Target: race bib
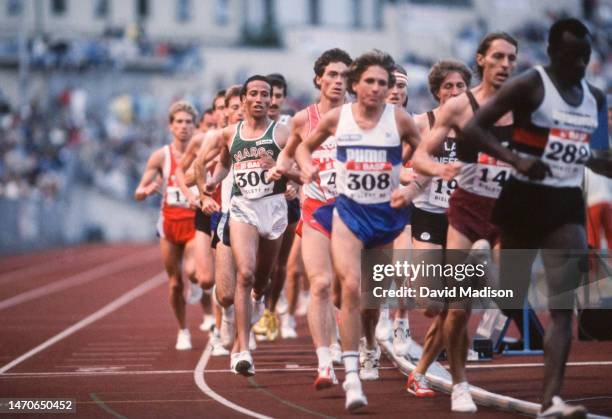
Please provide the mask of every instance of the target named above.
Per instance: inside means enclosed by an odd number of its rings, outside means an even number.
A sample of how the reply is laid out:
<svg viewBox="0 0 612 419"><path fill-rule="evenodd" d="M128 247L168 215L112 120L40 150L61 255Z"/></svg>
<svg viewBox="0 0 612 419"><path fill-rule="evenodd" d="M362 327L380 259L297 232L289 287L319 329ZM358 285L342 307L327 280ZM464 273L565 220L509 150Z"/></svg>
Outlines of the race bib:
<svg viewBox="0 0 612 419"><path fill-rule="evenodd" d="M512 166L502 161L496 159L484 153L479 153L477 167L477 175L474 181L474 192L479 195L494 198L498 198L501 191L512 170Z"/></svg>
<svg viewBox="0 0 612 419"><path fill-rule="evenodd" d="M542 183L546 185L559 187L576 186L580 186L583 178L584 167L591 155L589 140L591 135L582 132L564 129L551 129L549 135L546 147L542 156L542 161L550 167L552 175L545 178Z"/></svg>
<svg viewBox="0 0 612 419"><path fill-rule="evenodd" d="M432 205L448 209L449 205L448 201L452 193L457 187L457 181L453 179L447 181L440 177L434 177L431 182L428 197L428 202Z"/></svg>
<svg viewBox="0 0 612 419"><path fill-rule="evenodd" d="M179 187L175 186L168 186L166 189L166 204L171 207L190 208L189 202ZM196 186L193 186L189 188L192 194L198 196L199 192Z"/></svg>
<svg viewBox="0 0 612 419"><path fill-rule="evenodd" d="M336 172L335 168L334 161L328 161L319 163L319 170L320 186L322 190L326 200L334 199L337 195L336 176Z"/></svg>
<svg viewBox="0 0 612 419"><path fill-rule="evenodd" d="M234 164L234 170L235 182L243 196L249 199L257 199L272 194L274 189L274 181L267 181L266 176L268 170L261 167L261 160L253 160L251 161L238 162Z"/></svg>
<svg viewBox="0 0 612 419"><path fill-rule="evenodd" d="M392 181L393 167L390 162L372 162L374 163L348 161L346 164L346 188L345 195L359 203L366 204L372 204L386 202L390 201L392 189Z"/></svg>

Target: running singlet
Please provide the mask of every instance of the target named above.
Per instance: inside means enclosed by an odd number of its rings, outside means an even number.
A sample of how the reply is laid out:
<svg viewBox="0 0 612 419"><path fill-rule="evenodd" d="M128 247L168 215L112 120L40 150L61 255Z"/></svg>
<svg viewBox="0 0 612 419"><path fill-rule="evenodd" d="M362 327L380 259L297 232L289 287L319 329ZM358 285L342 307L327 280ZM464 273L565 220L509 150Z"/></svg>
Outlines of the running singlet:
<svg viewBox="0 0 612 419"><path fill-rule="evenodd" d="M322 202L328 202L334 200L337 194L336 185L336 172L334 162L336 158L336 141L334 136L329 136L312 154L312 161L319 169L319 179L303 186L303 190L306 197ZM311 104L307 109L309 124L308 135L312 132L320 121L320 116L316 104Z"/></svg>
<svg viewBox="0 0 612 419"><path fill-rule="evenodd" d="M512 146L521 156L538 157L551 168L552 174L540 181L534 181L519 173L514 173L514 177L525 182L555 187L580 187L583 179L585 163L589 160L591 154L590 147L590 137L597 127L598 121L598 112L596 100L584 78L582 82L583 98L579 106L569 105L560 95L542 66L535 67L541 78L544 88L544 99L536 111L532 113L529 121L516 127L513 135Z"/></svg>
<svg viewBox="0 0 612 419"><path fill-rule="evenodd" d="M391 198L391 194L399 185L399 175L402 163L402 146L395 119L395 107L391 105L386 105L378 123L374 128L366 131L359 128L353 116L351 103L343 105L336 132L337 156L336 166L338 194L346 197L359 204L388 204Z"/></svg>
<svg viewBox="0 0 612 419"><path fill-rule="evenodd" d="M262 153L266 153L275 160L276 160L281 150L274 138L274 130L277 122L271 121L263 135L258 138L246 140L242 138L240 131L244 122L240 121L237 126L230 150L234 180L232 192L232 196L242 196L248 199L256 199L285 192L286 186L286 178L282 177L279 181L270 181L266 180L266 175L269 170L262 167L260 156Z"/></svg>
<svg viewBox="0 0 612 419"><path fill-rule="evenodd" d="M500 160L498 160L477 149L467 140L457 142L456 148L457 152L457 159L465 163L456 179L459 187L464 190L480 196L492 198L498 198L505 182L513 171L512 166ZM494 137L502 144L510 144L512 133L513 125L501 126L494 125L490 130ZM471 91L466 92L474 114L479 106Z"/></svg>
<svg viewBox="0 0 612 419"><path fill-rule="evenodd" d="M449 199L452 193L457 188L457 181L454 179L447 181L440 177L433 177L428 189L414 199L413 202L416 207L422 210L433 213L445 213L449 205ZM446 164L457 160L456 146L455 139L447 136L437 149L432 153L432 158L439 163ZM430 128L434 127L435 119L433 111L427 112Z"/></svg>
<svg viewBox="0 0 612 419"><path fill-rule="evenodd" d="M163 147L164 153L164 163L162 171L162 177L164 182L165 188L161 207L161 211L165 220L181 220L195 217L195 211L189 207L191 206L179 187L175 177L175 171L177 167L177 163L175 159L170 144ZM189 188L195 196L199 195L196 185Z"/></svg>

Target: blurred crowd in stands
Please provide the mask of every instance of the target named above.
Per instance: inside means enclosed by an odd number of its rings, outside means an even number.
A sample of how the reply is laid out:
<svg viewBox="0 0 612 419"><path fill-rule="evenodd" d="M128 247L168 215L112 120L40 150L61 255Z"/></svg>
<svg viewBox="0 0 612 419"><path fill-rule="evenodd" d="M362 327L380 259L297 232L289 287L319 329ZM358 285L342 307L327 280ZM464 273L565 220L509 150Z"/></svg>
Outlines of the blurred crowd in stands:
<svg viewBox="0 0 612 419"><path fill-rule="evenodd" d="M130 199L151 150L167 141L166 103L161 103L150 93L127 93L116 96L103 106L94 106L88 92L77 86L71 86L49 98L32 101L24 107L10 102L0 89L0 197L15 199L34 196L44 200L59 199L75 179L122 199ZM172 49L167 45L145 41L124 45L125 38L109 33L96 40L83 40L61 45L37 38L30 43L33 65L58 70L85 69L89 66L110 64L122 67L127 57L135 59L146 56L161 57L174 57L173 66L188 62L193 69L198 69L198 60L193 55L196 48ZM591 2L587 0L585 4L585 14L595 36L594 48L588 77L591 82L610 94L612 87L612 6L603 1L594 11L586 8ZM511 32L519 38L520 71L534 64L546 62L545 37L550 24L559 17L550 15L549 21L529 22ZM480 39L490 29L483 23L468 26L458 34L454 49L456 57L474 66L474 49ZM426 84L410 85L409 111L422 112L431 108L433 103ZM290 91L290 111L297 111L313 97L314 92ZM190 98L200 110L210 107L210 99L215 92L193 92ZM426 73L431 64L414 57L404 57L405 64ZM16 46L0 45L0 57L3 50Z"/></svg>

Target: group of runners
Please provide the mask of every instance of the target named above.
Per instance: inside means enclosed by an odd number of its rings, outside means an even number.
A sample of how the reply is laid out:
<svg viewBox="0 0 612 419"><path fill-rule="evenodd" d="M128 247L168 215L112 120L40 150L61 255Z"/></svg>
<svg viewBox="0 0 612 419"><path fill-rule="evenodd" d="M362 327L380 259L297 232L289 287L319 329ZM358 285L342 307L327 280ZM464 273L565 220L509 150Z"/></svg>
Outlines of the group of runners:
<svg viewBox="0 0 612 419"><path fill-rule="evenodd" d="M360 381L377 379L381 352L376 339L391 339L397 356L407 356L411 342L406 305L399 306L392 322L390 310L364 309L361 305L362 278L361 263L363 249L518 249L587 249L581 183L585 166L609 177L612 164L588 146L604 103L604 94L583 80L590 55L591 34L579 20L566 18L551 26L548 43L549 62L510 79L517 62L518 42L507 33L488 33L475 52L479 83L473 88L471 70L456 60L441 60L429 70L429 90L440 106L414 117L406 112L408 77L390 55L376 49L353 59L338 47L324 52L314 63L314 86L320 91L317 101L290 117L281 114L288 87L282 74L252 75L242 85L230 86L215 97L213 106L200 120L194 107L185 101L173 103L168 116L172 142L152 153L135 195L139 200L158 192L164 194L158 228L164 265L169 275L170 301L179 325L176 350L192 348L185 320L184 275L191 282L188 299L199 301L201 288L213 301L215 322L210 341L213 355L229 355L231 371L249 377L256 373L252 355L257 339L296 338L294 315L302 277L309 285L308 324L318 361L314 388L319 391L338 384L333 365L343 365L346 408L351 412L368 405ZM425 311L433 320L423 343L423 352L405 387L418 398L434 396L424 374L445 348L453 380L451 411L476 412L465 373L468 345L469 301L451 301L443 305L431 305ZM564 403L559 396L571 339L572 310L550 309L550 321L544 338L545 370L541 417L584 417L586 409ZM544 259L549 289L567 285L568 274L554 269L558 261ZM521 267L500 265L501 281L530 276L531 261ZM277 307L284 287L289 301L279 318Z"/></svg>

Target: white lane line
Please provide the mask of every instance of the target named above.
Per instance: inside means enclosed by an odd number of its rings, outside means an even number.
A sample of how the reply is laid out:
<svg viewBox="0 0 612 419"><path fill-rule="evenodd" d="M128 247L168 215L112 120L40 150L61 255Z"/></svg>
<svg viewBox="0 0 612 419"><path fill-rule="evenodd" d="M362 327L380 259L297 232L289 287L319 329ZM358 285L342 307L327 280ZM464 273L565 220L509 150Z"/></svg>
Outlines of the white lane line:
<svg viewBox="0 0 612 419"><path fill-rule="evenodd" d="M107 305L61 332L34 348L0 368L0 375L26 360L65 338L96 321L102 318L151 290L166 282L166 276L165 272L160 272L140 285L116 299Z"/></svg>
<svg viewBox="0 0 612 419"><path fill-rule="evenodd" d="M0 301L0 310L4 309L38 298L72 287L86 283L119 271L123 269L135 267L141 265L146 261L157 255L150 250L133 255L128 256L121 259L98 266L94 268L55 282L22 293L7 299ZM150 257L141 258L148 253Z"/></svg>
<svg viewBox="0 0 612 419"><path fill-rule="evenodd" d="M520 368L539 367L543 367L544 363L510 363L506 364L498 364L480 365L470 364L466 365L466 369L484 369L507 368ZM566 366L578 366L582 367L587 366L612 366L612 361L586 361L584 362L570 362L566 363ZM448 365L444 367L448 369Z"/></svg>
<svg viewBox="0 0 612 419"><path fill-rule="evenodd" d="M222 397L216 393L209 387L205 381L204 375L206 366L210 358L212 350L211 346L207 344L206 348L203 353L194 371L193 372L196 384L204 393L216 401L231 409L248 416L260 419L271 419L270 417L250 410L236 404Z"/></svg>

